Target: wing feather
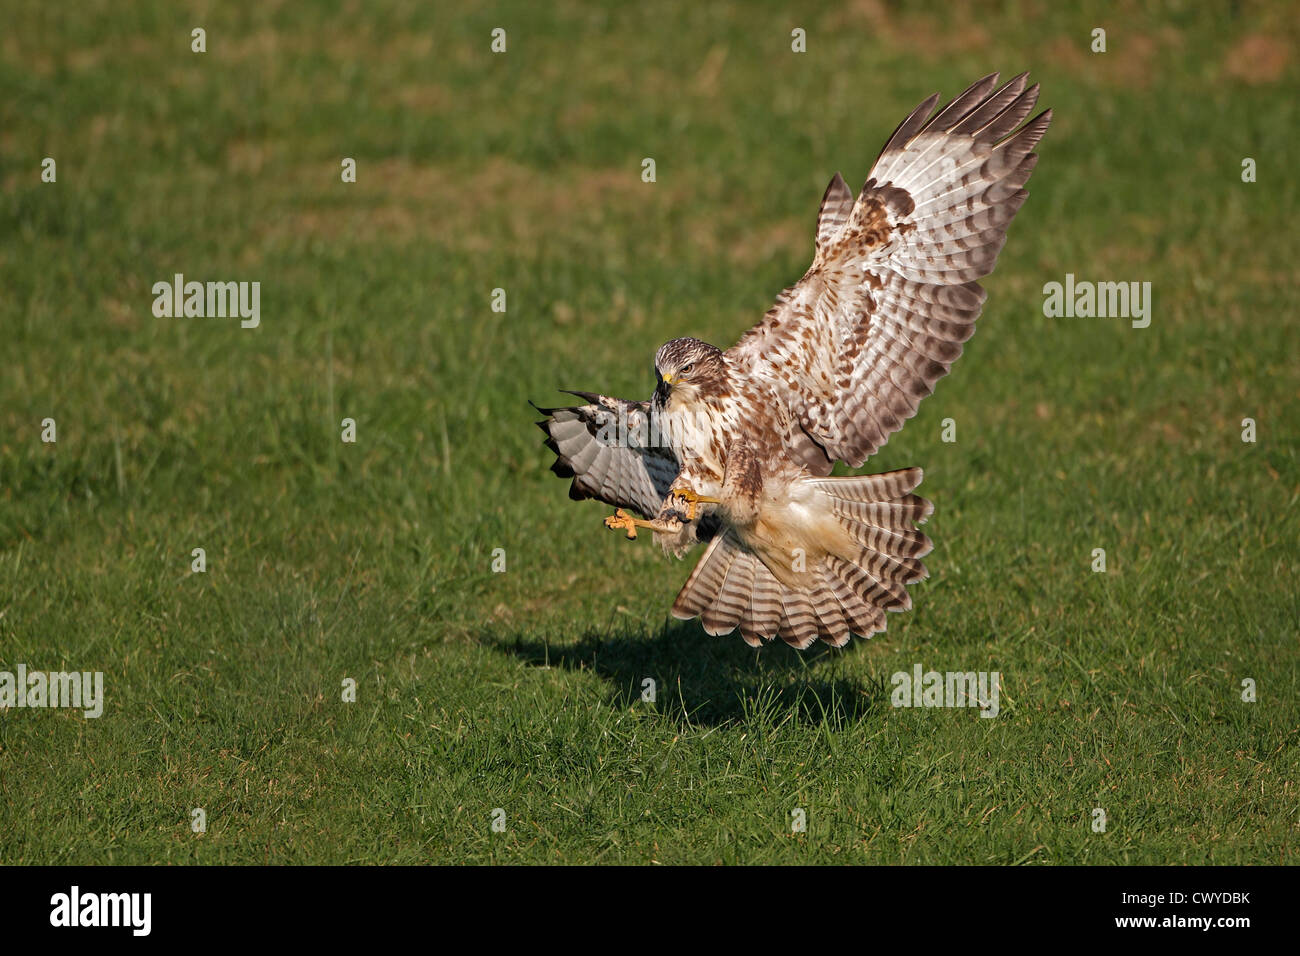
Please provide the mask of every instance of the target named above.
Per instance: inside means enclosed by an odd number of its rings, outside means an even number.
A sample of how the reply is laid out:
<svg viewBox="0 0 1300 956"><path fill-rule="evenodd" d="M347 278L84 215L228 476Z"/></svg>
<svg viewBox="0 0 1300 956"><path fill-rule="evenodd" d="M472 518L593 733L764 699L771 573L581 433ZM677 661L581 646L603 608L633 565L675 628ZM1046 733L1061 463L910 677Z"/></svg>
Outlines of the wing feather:
<svg viewBox="0 0 1300 956"><path fill-rule="evenodd" d="M922 103L894 130L856 201L838 173L828 188L819 211L813 265L800 281L782 293L762 321L742 337L728 353L728 361L741 372L765 380L787 400L801 431L791 433L792 453L816 474L827 474L834 459L858 467L913 415L960 355L982 308L986 294L977 281L993 271L1010 223L1028 195L1024 188L1038 160L1033 151L1051 121L1050 109L1025 123L1040 92L1023 73L998 87L999 75L990 73L934 114L937 95Z"/></svg>
<svg viewBox="0 0 1300 956"><path fill-rule="evenodd" d="M557 456L552 470L562 477L572 477L569 495L575 499L595 498L617 507L631 508L648 517L656 514L681 468L676 458L651 425L650 404L583 392L572 392L588 402L580 406L536 409L546 417L537 424L548 437L546 444Z"/></svg>

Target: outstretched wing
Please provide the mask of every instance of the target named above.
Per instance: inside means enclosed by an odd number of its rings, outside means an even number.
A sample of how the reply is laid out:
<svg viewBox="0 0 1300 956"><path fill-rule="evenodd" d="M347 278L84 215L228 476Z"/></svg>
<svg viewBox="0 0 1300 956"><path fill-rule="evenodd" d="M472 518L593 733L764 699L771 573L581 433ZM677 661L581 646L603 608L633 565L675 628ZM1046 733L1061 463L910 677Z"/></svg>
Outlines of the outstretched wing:
<svg viewBox="0 0 1300 956"><path fill-rule="evenodd" d="M632 508L646 517L655 517L680 470L679 462L652 426L650 404L583 392L569 392L587 401L586 405L537 410L548 417L536 424L548 435L546 446L558 456L551 470L561 477L573 477L569 492L574 501L593 497L617 507Z"/></svg>
<svg viewBox="0 0 1300 956"><path fill-rule="evenodd" d="M997 90L997 73L980 80L930 118L939 95L920 104L895 131L876 162L856 202L838 173L828 187L819 212L813 265L798 283L783 292L767 315L728 352L729 365L772 384L787 401L803 431L826 455L799 454L815 474L828 474L835 458L857 467L907 421L959 356L979 314L986 294L976 281L992 271L1010 222L1028 195L1024 187L1038 159L1032 151L1050 123L1050 109L1021 126L1037 101L1038 85L1027 87L1024 73Z"/></svg>

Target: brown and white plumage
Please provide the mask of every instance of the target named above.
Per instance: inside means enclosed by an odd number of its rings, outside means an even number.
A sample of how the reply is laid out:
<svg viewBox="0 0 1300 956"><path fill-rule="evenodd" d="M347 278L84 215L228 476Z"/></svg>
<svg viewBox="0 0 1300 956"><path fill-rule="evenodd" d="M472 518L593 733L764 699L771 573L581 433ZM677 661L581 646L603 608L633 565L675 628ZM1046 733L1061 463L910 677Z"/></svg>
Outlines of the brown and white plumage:
<svg viewBox="0 0 1300 956"><path fill-rule="evenodd" d="M583 393L584 406L548 410L542 425L557 456L556 472L574 477L570 492L641 512L665 549L680 554L699 540L710 544L672 606L678 617L700 616L708 633L738 631L752 645L779 636L796 647L806 647L819 637L837 646L884 629L885 612L910 608L907 585L923 578L930 540L915 527L931 513L931 504L913 493L923 474L916 468L872 476L827 478L836 460L858 467L898 430L959 356L986 298L977 280L991 272L1038 158L1032 151L1050 123L1050 110L1027 122L1039 92L1022 74L999 88L995 74L985 77L933 115L937 95L920 104L892 134L856 200L840 175L833 177L819 209L813 264L799 282L782 293L762 321L725 352L694 339L673 339L655 356L659 386L650 402L631 402ZM612 417L636 423L628 435L600 428Z"/></svg>
<svg viewBox="0 0 1300 956"><path fill-rule="evenodd" d="M666 444L651 440L649 404L575 391L570 393L586 400L587 405L565 408L537 409L548 417L544 430L548 434L547 447L558 456L551 469L560 477L573 477L569 495L575 500L595 498L617 506L632 508L644 514L656 513L681 467ZM626 427L627 441L620 443L605 440L605 436L617 435L619 427Z"/></svg>
<svg viewBox="0 0 1300 956"><path fill-rule="evenodd" d="M997 74L985 77L927 121L938 97L927 99L898 127L879 157L855 203L838 174L826 192L813 264L799 283L784 291L762 322L740 339L728 355L741 373L786 382L801 425L831 458L858 467L910 418L958 356L972 332L986 295L976 281L992 271L1009 223L1028 194L1023 188L1038 159L1032 152L1050 122L1049 110L1008 136L1033 109L1039 87L1027 87L1023 74L996 91Z"/></svg>

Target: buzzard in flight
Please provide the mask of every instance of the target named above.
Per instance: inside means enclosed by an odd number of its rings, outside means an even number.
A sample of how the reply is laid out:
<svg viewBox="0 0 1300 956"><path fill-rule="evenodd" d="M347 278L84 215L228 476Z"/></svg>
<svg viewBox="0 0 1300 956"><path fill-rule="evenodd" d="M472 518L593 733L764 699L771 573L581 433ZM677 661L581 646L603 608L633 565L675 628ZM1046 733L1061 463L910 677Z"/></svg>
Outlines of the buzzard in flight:
<svg viewBox="0 0 1300 956"><path fill-rule="evenodd" d="M851 477L829 477L836 460L857 468L898 430L959 356L986 299L978 280L991 272L1038 156L1032 151L1049 126L1050 110L1025 123L1039 92L1023 74L1000 86L995 73L980 80L932 116L938 94L918 105L890 137L856 200L838 173L830 182L818 213L813 264L753 329L726 351L693 338L673 339L655 357L657 385L651 400L638 402L578 391L584 405L541 410L556 473L571 478L570 497L600 499L618 510L604 522L634 538L639 527L649 529L666 551L681 556L698 541L708 546L674 602L672 613L683 620L698 616L710 635L734 631L754 647L777 636L802 649L820 638L835 646L885 629L885 612L911 608L907 585L923 579L931 540L916 527L933 511L931 503L914 493L923 476L920 468Z"/></svg>

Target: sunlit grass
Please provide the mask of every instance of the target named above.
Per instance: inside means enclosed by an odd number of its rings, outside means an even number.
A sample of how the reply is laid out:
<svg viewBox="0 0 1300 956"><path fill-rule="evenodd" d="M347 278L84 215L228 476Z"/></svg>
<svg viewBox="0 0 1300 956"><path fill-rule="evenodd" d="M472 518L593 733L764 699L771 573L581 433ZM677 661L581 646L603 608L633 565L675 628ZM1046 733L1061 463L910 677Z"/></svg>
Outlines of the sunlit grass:
<svg viewBox="0 0 1300 956"><path fill-rule="evenodd" d="M1160 21L1134 10L1025 4L1017 15L846 3L794 23L788 4L498 6L460 17L444 4L215 5L200 25L171 3L94 4L74 12L32 2L9 11L0 50L0 306L0 668L103 670L108 697L103 718L29 709L0 715L0 862L771 862L1047 863L1290 862L1296 847L1296 735L1300 725L1300 557L1295 104L1295 22L1285 9L1246 4L1232 20L1193 5ZM550 403L558 386L646 396L654 348L681 333L729 345L807 265L820 192L837 168L856 187L896 122L930 91L953 94L989 70L1032 70L1057 117L995 275L980 329L951 376L866 470L922 465L936 546L913 610L846 652L750 649L666 617L689 566L601 529L602 506L571 503L552 474L526 399ZM889 676L914 666L1002 673L1002 713L891 708ZM150 286L173 275L262 282L262 321L154 319ZM1041 286L1065 275L1153 282L1154 322L1044 317ZM808 29L808 54L788 52L792 27ZM208 29L208 54L190 53L190 29ZM508 29L508 54L488 52L494 26ZM1108 53L1087 51L1094 26L1108 29ZM340 182L342 157L357 158L358 183ZM44 156L57 158L58 183L39 182ZM1258 183L1241 183L1242 157L1258 160ZM207 810L207 834L189 831L194 807ZM357 421L357 443L339 441L343 417ZM193 548L207 550L207 573L190 573ZM45 417L57 420L58 443L40 442ZM494 288L507 290L507 313L489 311ZM640 181L644 157L656 158L658 182ZM1258 443L1240 441L1245 417L1257 420ZM1107 550L1107 573L1091 572L1093 548ZM340 701L345 677L358 681L357 703ZM806 810L807 833L791 833L793 809Z"/></svg>

